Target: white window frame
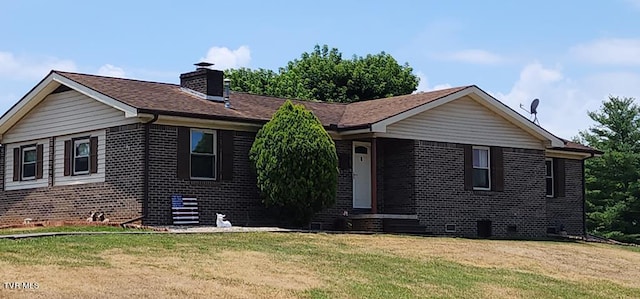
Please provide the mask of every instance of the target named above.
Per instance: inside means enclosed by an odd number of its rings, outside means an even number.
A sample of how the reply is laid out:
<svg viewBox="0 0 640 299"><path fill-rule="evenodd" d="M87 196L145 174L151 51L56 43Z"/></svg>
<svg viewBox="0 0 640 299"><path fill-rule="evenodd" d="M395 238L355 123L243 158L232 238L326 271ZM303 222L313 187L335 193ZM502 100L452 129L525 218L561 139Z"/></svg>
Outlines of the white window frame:
<svg viewBox="0 0 640 299"><path fill-rule="evenodd" d="M472 169L486 169L487 171L487 180L488 186L486 187L477 187L476 188L475 183L472 179L473 186L474 184L473 190L481 190L486 191L491 190L491 168L490 170L491 164L491 157L490 148L485 146L473 146L472 149ZM473 159L473 152L476 150L483 150L487 152L487 166L485 167L476 167L474 162Z"/></svg>
<svg viewBox="0 0 640 299"><path fill-rule="evenodd" d="M546 158L545 161L545 191L546 197L553 198L555 194L555 187L554 168L554 162L552 158ZM549 178L551 179L551 194L546 194L546 183ZM547 175L546 171L546 162L550 160L550 175Z"/></svg>
<svg viewBox="0 0 640 299"><path fill-rule="evenodd" d="M21 178L22 181L34 180L36 179L37 171L37 147L35 146L27 146L29 147L25 147L21 148L20 164ZM33 164L34 166L34 174L33 176L25 177L24 174L24 166L27 164ZM26 158L25 152L27 152L28 151L33 151L36 153L36 157L35 161L27 163L25 161L25 156Z"/></svg>
<svg viewBox="0 0 640 299"><path fill-rule="evenodd" d="M91 149L90 138L83 138L81 139L77 139L73 140L73 147L72 168L72 175L82 175L89 174L91 166L90 167L91 161ZM78 171L76 169L76 159L79 158L83 158L86 157L87 159L87 168L86 170ZM89 148L88 154L85 156L77 156L77 146L86 143Z"/></svg>
<svg viewBox="0 0 640 299"><path fill-rule="evenodd" d="M217 160L216 162L217 156L217 131L215 130L200 129L192 128L189 135L189 166L190 178L194 180L217 180ZM195 153L195 155L205 156L209 156L213 157L213 177L196 177L192 176L192 166L191 164L193 152L192 151L193 136L193 132L201 132L204 134L212 134L213 136L212 140L213 144L213 154L199 153Z"/></svg>

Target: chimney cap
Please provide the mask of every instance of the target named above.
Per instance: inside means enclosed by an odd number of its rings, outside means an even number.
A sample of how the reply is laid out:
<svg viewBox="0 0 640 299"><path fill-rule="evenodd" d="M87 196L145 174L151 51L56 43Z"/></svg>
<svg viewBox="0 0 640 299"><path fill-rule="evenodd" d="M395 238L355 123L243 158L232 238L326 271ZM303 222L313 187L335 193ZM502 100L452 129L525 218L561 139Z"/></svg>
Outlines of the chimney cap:
<svg viewBox="0 0 640 299"><path fill-rule="evenodd" d="M213 65L215 64L207 62L201 61L203 62L196 63L194 64L197 68L198 69L204 68L208 68Z"/></svg>

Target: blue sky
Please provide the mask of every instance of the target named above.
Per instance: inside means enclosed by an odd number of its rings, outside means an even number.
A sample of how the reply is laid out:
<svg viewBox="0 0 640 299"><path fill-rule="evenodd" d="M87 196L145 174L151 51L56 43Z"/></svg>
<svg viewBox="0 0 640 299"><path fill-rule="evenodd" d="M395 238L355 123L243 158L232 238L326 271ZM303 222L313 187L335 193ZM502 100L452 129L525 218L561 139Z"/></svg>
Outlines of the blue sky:
<svg viewBox="0 0 640 299"><path fill-rule="evenodd" d="M476 84L520 113L519 103L527 106L535 98L540 98L539 117L542 126L562 137L569 138L592 125L586 111L596 110L609 95L640 98L640 0L582 1L401 1L127 1L28 1L0 0L0 112L4 113L52 69L177 83L180 73L193 70L193 63L203 60L215 62L218 68L241 67L276 69L319 43L338 48L345 57L386 52L391 54L401 63L407 62L421 78L419 89L425 91L452 86Z"/></svg>

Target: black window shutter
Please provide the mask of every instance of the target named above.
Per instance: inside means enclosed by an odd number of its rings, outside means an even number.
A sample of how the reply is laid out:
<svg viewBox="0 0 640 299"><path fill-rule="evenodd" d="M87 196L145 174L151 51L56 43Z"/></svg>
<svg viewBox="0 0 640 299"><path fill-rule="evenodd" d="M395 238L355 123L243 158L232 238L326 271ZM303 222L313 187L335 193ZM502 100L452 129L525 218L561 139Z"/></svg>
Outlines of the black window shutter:
<svg viewBox="0 0 640 299"><path fill-rule="evenodd" d="M97 173L98 171L98 138L99 137L95 136L90 138L90 162L89 167L90 165L90 173Z"/></svg>
<svg viewBox="0 0 640 299"><path fill-rule="evenodd" d="M38 144L36 147L36 179L42 179L43 177L43 150L43 144Z"/></svg>
<svg viewBox="0 0 640 299"><path fill-rule="evenodd" d="M177 177L183 179L190 179L190 144L191 140L190 133L190 129L186 127L178 127L177 146Z"/></svg>
<svg viewBox="0 0 640 299"><path fill-rule="evenodd" d="M220 155L221 163L221 180L233 180L233 169L234 147L234 139L235 131L221 130L220 132L219 130L221 142L220 149L221 147Z"/></svg>
<svg viewBox="0 0 640 299"><path fill-rule="evenodd" d="M13 181L20 181L21 179L21 161L20 148L14 148L13 151Z"/></svg>
<svg viewBox="0 0 640 299"><path fill-rule="evenodd" d="M565 176L565 159L559 158L553 158L553 166L554 194L555 197L565 197L565 181L566 183Z"/></svg>
<svg viewBox="0 0 640 299"><path fill-rule="evenodd" d="M491 169L491 189L494 191L504 191L504 174L503 149L500 147L490 147L491 163L490 167Z"/></svg>
<svg viewBox="0 0 640 299"><path fill-rule="evenodd" d="M72 154L72 141L67 139L64 143L64 176L70 176L71 174L71 160L73 155Z"/></svg>
<svg viewBox="0 0 640 299"><path fill-rule="evenodd" d="M473 157L472 146L470 145L464 145L464 189L467 190L473 190Z"/></svg>
<svg viewBox="0 0 640 299"><path fill-rule="evenodd" d="M344 170L350 170L351 168L351 160L349 154L345 153L338 153L338 165L339 169Z"/></svg>

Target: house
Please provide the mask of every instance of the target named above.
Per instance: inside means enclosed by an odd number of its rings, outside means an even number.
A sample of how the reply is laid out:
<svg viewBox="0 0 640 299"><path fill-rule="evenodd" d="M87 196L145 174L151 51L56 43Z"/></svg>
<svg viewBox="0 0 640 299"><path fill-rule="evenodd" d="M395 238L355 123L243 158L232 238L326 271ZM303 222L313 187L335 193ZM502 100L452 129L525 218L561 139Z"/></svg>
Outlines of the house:
<svg viewBox="0 0 640 299"><path fill-rule="evenodd" d="M217 212L222 212L237 225L261 225L273 223L269 213L262 205L247 155L256 133L285 100L233 91L227 98L223 91L223 73L200 66L196 70L180 76L180 85L53 71L0 118L0 224L16 223L28 218L35 220L85 220L92 211L102 211L114 222L139 220L148 225L168 225L173 223L172 204L181 197L197 200L199 224L214 225ZM415 230L437 234L475 237L544 236L549 232L584 233L584 160L602 152L560 139L517 113L476 86L464 86L442 90L347 104L299 101L317 116L335 141L340 170L336 205L317 216L313 223L329 229L333 220L344 211L350 212L354 228L364 230Z"/></svg>

